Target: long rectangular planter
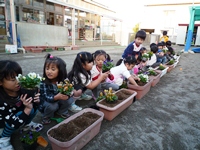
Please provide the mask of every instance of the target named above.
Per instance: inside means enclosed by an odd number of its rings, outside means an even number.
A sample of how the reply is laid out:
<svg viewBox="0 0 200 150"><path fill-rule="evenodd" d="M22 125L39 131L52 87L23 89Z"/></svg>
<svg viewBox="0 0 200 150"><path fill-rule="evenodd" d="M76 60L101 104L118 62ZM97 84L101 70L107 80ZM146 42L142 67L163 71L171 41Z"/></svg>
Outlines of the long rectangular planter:
<svg viewBox="0 0 200 150"><path fill-rule="evenodd" d="M166 68L163 70L158 70L158 66L155 70L161 72L161 76L160 77L164 76L166 74L169 67L165 66Z"/></svg>
<svg viewBox="0 0 200 150"><path fill-rule="evenodd" d="M144 96L150 91L151 85L153 81L154 80L151 80L143 86L136 86L129 83L128 84L128 89L129 89L133 90L137 92L136 99L138 99L138 100L142 98Z"/></svg>
<svg viewBox="0 0 200 150"><path fill-rule="evenodd" d="M47 132L48 139L50 140L51 144L53 150L79 150L83 147L93 138L99 133L101 125L104 115L101 111L98 111L94 109L88 108L87 108L73 115L62 122L49 129ZM49 135L50 130L51 130L54 128L56 128L61 125L67 123L72 120L76 118L86 112L91 112L96 114L102 117L100 117L100 118L83 131L75 137L69 141L65 142L58 141L58 140L54 138ZM64 130L63 132L65 132Z"/></svg>
<svg viewBox="0 0 200 150"><path fill-rule="evenodd" d="M156 70L154 71L158 73L158 75L156 76L151 76L153 75L149 76L150 80L153 80L151 84L152 88L153 87L160 81L161 76L161 72L160 72Z"/></svg>
<svg viewBox="0 0 200 150"><path fill-rule="evenodd" d="M104 117L105 119L110 121L112 120L119 114L129 106L132 104L134 98L137 94L137 92L132 90L126 89L121 89L118 91L114 93L116 93L122 90L124 90L131 93L132 95L125 100L120 103L114 107L110 107L100 104L100 102L104 100L104 99L96 103L98 104L95 104L99 107L100 111L102 111L104 113Z"/></svg>

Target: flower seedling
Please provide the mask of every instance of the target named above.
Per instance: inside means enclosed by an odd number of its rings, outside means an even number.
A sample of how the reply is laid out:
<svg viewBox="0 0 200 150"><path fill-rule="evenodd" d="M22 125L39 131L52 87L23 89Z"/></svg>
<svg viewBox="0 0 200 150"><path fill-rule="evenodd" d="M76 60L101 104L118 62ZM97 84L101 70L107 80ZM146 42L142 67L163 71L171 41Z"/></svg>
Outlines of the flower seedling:
<svg viewBox="0 0 200 150"><path fill-rule="evenodd" d="M24 76L20 74L15 78L19 81L19 82L21 86L21 87L29 89L33 89L34 88L39 87L40 82L44 80L44 78L40 77L40 75L33 72L34 73L30 73Z"/></svg>
<svg viewBox="0 0 200 150"><path fill-rule="evenodd" d="M174 64L175 61L172 59L168 62L168 65L170 65Z"/></svg>
<svg viewBox="0 0 200 150"><path fill-rule="evenodd" d="M109 90L104 90L105 98L106 102L111 103L116 102L118 99L117 95L113 93L112 88L109 88Z"/></svg>
<svg viewBox="0 0 200 150"><path fill-rule="evenodd" d="M139 74L138 77L139 77L141 82L146 83L150 80L149 79L148 75L144 74Z"/></svg>
<svg viewBox="0 0 200 150"><path fill-rule="evenodd" d="M156 76L158 74L153 70L149 70L148 73L149 75Z"/></svg>
<svg viewBox="0 0 200 150"><path fill-rule="evenodd" d="M100 92L99 96L97 97L96 102L101 101L99 100L105 99L105 94L104 96L103 92Z"/></svg>
<svg viewBox="0 0 200 150"><path fill-rule="evenodd" d="M165 65L164 67L161 63L159 66L159 70L164 70L165 69Z"/></svg>
<svg viewBox="0 0 200 150"><path fill-rule="evenodd" d="M71 96L72 93L74 89L73 85L70 83L68 79L65 79L64 82L61 82L57 84L58 91L63 94L70 96Z"/></svg>
<svg viewBox="0 0 200 150"><path fill-rule="evenodd" d="M113 62L112 64L113 60L108 61L107 59L106 62L105 60L102 67L102 71L103 73L109 71L113 66L114 68L114 66ZM110 80L114 80L114 76L111 74L109 74L108 77Z"/></svg>
<svg viewBox="0 0 200 150"><path fill-rule="evenodd" d="M34 131L29 131L22 133L24 132L20 131L21 134L20 141L29 145L32 145L35 141L36 143L37 139L40 135L40 133L36 131L32 132Z"/></svg>

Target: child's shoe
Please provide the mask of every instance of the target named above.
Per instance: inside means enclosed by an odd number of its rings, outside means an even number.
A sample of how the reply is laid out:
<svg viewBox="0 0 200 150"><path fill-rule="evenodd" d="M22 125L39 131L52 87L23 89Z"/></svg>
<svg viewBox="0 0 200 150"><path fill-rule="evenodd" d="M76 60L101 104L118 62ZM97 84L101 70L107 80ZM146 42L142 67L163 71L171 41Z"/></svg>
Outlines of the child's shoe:
<svg viewBox="0 0 200 150"><path fill-rule="evenodd" d="M48 117L43 117L42 120L42 124L45 125L52 123L51 122L50 118Z"/></svg>
<svg viewBox="0 0 200 150"><path fill-rule="evenodd" d="M14 150L14 149L10 142L10 137L2 137L4 138L0 138L0 150Z"/></svg>
<svg viewBox="0 0 200 150"><path fill-rule="evenodd" d="M35 123L31 121L29 124L25 125L22 129L24 131L29 131L27 130L33 131L37 131L38 132L42 130L43 129L43 125L38 123Z"/></svg>
<svg viewBox="0 0 200 150"><path fill-rule="evenodd" d="M83 93L79 99L77 100L91 100L92 98L92 96L88 95L84 93Z"/></svg>
<svg viewBox="0 0 200 150"><path fill-rule="evenodd" d="M67 109L70 110L72 112L76 113L82 110L82 108L78 106L74 103L72 103L70 107Z"/></svg>
<svg viewBox="0 0 200 150"><path fill-rule="evenodd" d="M55 114L64 119L71 117L70 116L70 114L66 113L68 114L59 114L57 113Z"/></svg>

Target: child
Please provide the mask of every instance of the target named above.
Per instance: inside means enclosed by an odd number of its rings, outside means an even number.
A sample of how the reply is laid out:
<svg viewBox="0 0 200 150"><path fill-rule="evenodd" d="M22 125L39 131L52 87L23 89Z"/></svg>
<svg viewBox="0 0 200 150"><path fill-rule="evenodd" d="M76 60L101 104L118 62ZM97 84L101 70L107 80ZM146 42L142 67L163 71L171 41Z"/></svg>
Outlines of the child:
<svg viewBox="0 0 200 150"><path fill-rule="evenodd" d="M150 48L153 53L153 54L150 59L151 60L147 61L147 65L152 67L155 68L155 67L160 65L160 63L156 63L157 61L157 57L156 56L158 49L159 48L155 45L151 45L151 47Z"/></svg>
<svg viewBox="0 0 200 150"><path fill-rule="evenodd" d="M167 35L167 31L163 31L163 35L160 39L160 42L164 41L166 43L169 39Z"/></svg>
<svg viewBox="0 0 200 150"><path fill-rule="evenodd" d="M166 63L167 59L166 61L166 57L163 51L163 44L161 42L157 44L158 50L156 57L157 55L157 63L164 63L162 64Z"/></svg>
<svg viewBox="0 0 200 150"><path fill-rule="evenodd" d="M169 61L173 59L175 60L174 55L175 52L174 51L172 47L168 47L168 50L166 55L167 61Z"/></svg>
<svg viewBox="0 0 200 150"><path fill-rule="evenodd" d="M54 117L54 113L63 118L67 118L70 116L68 112L68 108L70 108L70 106L74 104L75 106L73 98L66 95L62 94L58 92L57 83L62 82L67 78L67 75L66 64L61 58L53 56L49 54L47 54L43 69L43 76L45 79L40 85L40 99L41 101L39 109L43 116L42 120L42 124L48 124L51 122L50 118ZM79 111L83 109L81 107Z"/></svg>
<svg viewBox="0 0 200 150"><path fill-rule="evenodd" d="M24 125L27 125L26 128L28 130L36 131L34 130L40 131L43 127L41 124L37 124L31 121L35 116L37 112L37 108L35 106L34 107L32 102L39 103L40 101L39 97L39 93L35 95L34 100L32 97L28 98L25 97L28 95L21 95L20 92L20 86L18 80L15 78L20 74L22 74L22 70L18 63L13 61L7 60L1 60L0 63L0 149L3 150L13 150L13 146L10 143L10 138L14 131L18 129Z"/></svg>
<svg viewBox="0 0 200 150"><path fill-rule="evenodd" d="M95 62L95 66L94 64L91 71L91 75L92 81L95 81L102 73L102 67L105 60L109 60L111 59L109 55L103 50L97 50L97 52L96 50L94 54L93 52L93 57ZM118 85L106 82L101 81L103 82L97 86L97 87L92 90L94 97L92 98L96 99L99 95L99 92L103 89L109 89L109 87L113 87L111 88L116 91L117 89L118 91L119 87Z"/></svg>
<svg viewBox="0 0 200 150"><path fill-rule="evenodd" d="M123 78L124 78L128 79L131 84L138 86L137 83L136 83L134 78L136 78L135 76L131 76L130 72L128 71L131 70L132 70L136 63L137 62L134 56L128 56L127 58L121 59L117 62L116 66L112 68L111 69L110 71L113 76L114 76L114 80L110 81L112 80L107 79L108 82L118 84L116 85L121 86L123 82Z"/></svg>
<svg viewBox="0 0 200 150"><path fill-rule="evenodd" d="M140 52L141 47L142 49L142 44L144 41L146 37L146 32L142 30L140 30L136 33L135 40L131 43L130 43L124 51L123 55L122 53L122 58L125 58L129 56L133 56L137 59L138 56Z"/></svg>
<svg viewBox="0 0 200 150"><path fill-rule="evenodd" d="M93 57L91 53L87 52L81 52L79 53L78 53L75 59L72 69L69 73L68 77L69 79L74 85L75 90L81 90L81 93L83 93L88 89L92 90L93 89L97 87L100 83L108 77L108 73L110 72L102 73L100 74L96 80L92 81L91 74L91 72L90 72L93 66Z"/></svg>

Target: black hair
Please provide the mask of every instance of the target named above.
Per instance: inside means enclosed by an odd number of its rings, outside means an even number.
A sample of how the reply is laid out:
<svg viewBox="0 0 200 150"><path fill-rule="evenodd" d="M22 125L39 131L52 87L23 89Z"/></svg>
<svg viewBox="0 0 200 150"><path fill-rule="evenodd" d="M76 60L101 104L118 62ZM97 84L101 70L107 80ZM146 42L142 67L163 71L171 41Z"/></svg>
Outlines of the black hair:
<svg viewBox="0 0 200 150"><path fill-rule="evenodd" d="M158 49L157 45L152 45L154 46L150 46L152 47L150 48L153 53L157 53Z"/></svg>
<svg viewBox="0 0 200 150"><path fill-rule="evenodd" d="M136 64L137 63L137 59L136 61L135 56L129 56L123 59L118 60L118 63L117 61L116 66L119 66L122 62L123 60L125 65L126 62L127 63L130 65L132 64Z"/></svg>
<svg viewBox="0 0 200 150"><path fill-rule="evenodd" d="M160 42L164 45L162 46L166 46L166 43L164 41Z"/></svg>
<svg viewBox="0 0 200 150"><path fill-rule="evenodd" d="M166 44L167 47L171 46L171 41L167 41Z"/></svg>
<svg viewBox="0 0 200 150"><path fill-rule="evenodd" d="M143 30L139 30L136 34L135 39L139 37L140 38L144 40L146 39L146 32Z"/></svg>
<svg viewBox="0 0 200 150"><path fill-rule="evenodd" d="M163 31L163 35L167 35L167 31Z"/></svg>
<svg viewBox="0 0 200 150"><path fill-rule="evenodd" d="M159 48L159 46L163 46L163 43L159 42L157 45Z"/></svg>
<svg viewBox="0 0 200 150"><path fill-rule="evenodd" d="M81 83L81 78L80 74L83 74L86 78L86 83L87 83L89 79L88 75L91 76L91 72L86 70L83 68L83 64L86 65L86 63L90 63L94 61L93 56L91 53L87 52L82 52L78 53L74 61L74 63L72 67L72 70L69 72L68 77L71 82L73 81L73 77L76 77L79 83Z"/></svg>
<svg viewBox="0 0 200 150"><path fill-rule="evenodd" d="M140 50L140 52L142 52L148 49L144 48L146 47L142 47Z"/></svg>
<svg viewBox="0 0 200 150"><path fill-rule="evenodd" d="M64 81L67 77L67 72L66 65L65 61L58 57L54 56L50 55L52 54L48 54L44 57L46 58L43 69L43 77L45 78L44 82L48 84L50 84L51 83L50 78L49 80L45 72L46 68L47 67L51 65L51 64L55 64L57 67L59 71L58 73L57 80L59 82Z"/></svg>
<svg viewBox="0 0 200 150"><path fill-rule="evenodd" d="M8 60L1 60L0 63L0 81L3 81L4 77L5 79L14 78L17 76L19 75L17 74L22 74L22 69L18 63L14 61Z"/></svg>
<svg viewBox="0 0 200 150"><path fill-rule="evenodd" d="M157 46L157 44L155 43L151 43L150 45L150 49L152 46Z"/></svg>
<svg viewBox="0 0 200 150"><path fill-rule="evenodd" d="M103 50L98 50L96 51L92 54L94 59L99 55L104 55L107 61L110 61L111 59L110 55L108 54Z"/></svg>

